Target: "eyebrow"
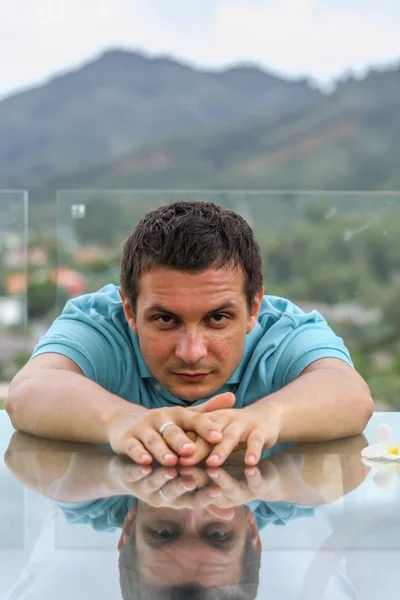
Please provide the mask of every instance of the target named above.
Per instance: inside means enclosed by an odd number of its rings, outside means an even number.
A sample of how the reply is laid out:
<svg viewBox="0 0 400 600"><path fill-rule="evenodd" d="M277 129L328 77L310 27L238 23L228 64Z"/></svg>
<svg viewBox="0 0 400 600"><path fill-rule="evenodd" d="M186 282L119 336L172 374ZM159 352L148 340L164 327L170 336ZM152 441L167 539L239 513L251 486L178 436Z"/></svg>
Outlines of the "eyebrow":
<svg viewBox="0 0 400 600"><path fill-rule="evenodd" d="M145 314L149 313L158 312L170 315L179 318L178 314L159 304L154 304L145 309ZM218 313L224 310L230 309L237 310L237 304L233 302L226 302L221 305L212 309L205 314L206 317L212 314Z"/></svg>

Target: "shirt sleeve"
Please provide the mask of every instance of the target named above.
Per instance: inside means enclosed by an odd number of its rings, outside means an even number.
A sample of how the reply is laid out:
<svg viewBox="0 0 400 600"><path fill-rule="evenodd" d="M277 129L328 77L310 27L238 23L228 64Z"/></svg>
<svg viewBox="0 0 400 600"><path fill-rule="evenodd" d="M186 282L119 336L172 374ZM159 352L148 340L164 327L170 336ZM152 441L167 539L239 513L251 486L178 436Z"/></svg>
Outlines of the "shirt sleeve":
<svg viewBox="0 0 400 600"><path fill-rule="evenodd" d="M351 366L353 365L349 352L342 339L335 334L321 314L316 311L305 313L298 311L281 317L287 320L287 333L276 350L274 358L276 362L274 388L280 389L298 377L305 368L315 361L324 358L336 358L342 360Z"/></svg>
<svg viewBox="0 0 400 600"><path fill-rule="evenodd" d="M132 496L116 496L112 497L99 499L86 502L70 503L57 502L57 506L62 510L66 519L69 524L89 524L95 531L112 531L122 528L126 516L131 508L138 500Z"/></svg>
<svg viewBox="0 0 400 600"><path fill-rule="evenodd" d="M39 341L33 351L31 358L47 353L55 353L65 356L74 362L82 371L84 375L93 380L106 389L112 391L113 382L116 378L116 373L111 373L111 364L114 370L124 368L121 364L123 357L117 333L111 330L111 326L101 322L96 315L91 315L81 308L78 300L68 302L62 314L54 322L47 332Z"/></svg>
<svg viewBox="0 0 400 600"><path fill-rule="evenodd" d="M267 503L259 500L249 503L248 506L253 512L260 530L270 525L281 526L287 525L291 521L300 518L309 518L314 516L316 507L314 506L297 505L284 502Z"/></svg>

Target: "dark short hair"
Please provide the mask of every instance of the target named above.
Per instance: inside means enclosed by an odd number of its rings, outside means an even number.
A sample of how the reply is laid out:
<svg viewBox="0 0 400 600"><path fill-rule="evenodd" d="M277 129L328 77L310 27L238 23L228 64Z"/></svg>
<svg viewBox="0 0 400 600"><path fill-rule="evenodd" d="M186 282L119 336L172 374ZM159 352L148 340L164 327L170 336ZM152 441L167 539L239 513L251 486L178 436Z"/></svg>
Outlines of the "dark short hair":
<svg viewBox="0 0 400 600"><path fill-rule="evenodd" d="M178 201L161 207L148 213L139 222L124 243L121 262L120 285L133 310L135 310L139 289L139 279L142 274L156 267L165 266L188 272L197 273L211 267L228 269L242 267L245 277L245 292L249 309L262 286L262 260L259 246L249 225L239 214L210 202L196 201Z"/></svg>
<svg viewBox="0 0 400 600"><path fill-rule="evenodd" d="M215 588L208 588L185 581L182 585L160 587L142 583L137 567L137 561L138 555L135 529L134 525L127 541L120 551L119 560L120 583L122 600L256 600L259 583L259 573L261 561L261 554L259 550L253 543L250 532L247 532L242 558L242 572L241 583L229 586L223 586Z"/></svg>

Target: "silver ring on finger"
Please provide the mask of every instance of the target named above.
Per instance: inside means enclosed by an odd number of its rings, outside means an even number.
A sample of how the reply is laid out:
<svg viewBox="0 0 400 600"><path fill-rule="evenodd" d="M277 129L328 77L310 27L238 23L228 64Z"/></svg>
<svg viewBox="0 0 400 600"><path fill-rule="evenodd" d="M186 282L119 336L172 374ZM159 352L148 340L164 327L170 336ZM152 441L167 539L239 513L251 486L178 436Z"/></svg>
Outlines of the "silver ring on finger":
<svg viewBox="0 0 400 600"><path fill-rule="evenodd" d="M165 423L160 427L159 432L159 433L162 437L164 433L167 428L172 425L177 425L174 422L170 421Z"/></svg>
<svg viewBox="0 0 400 600"><path fill-rule="evenodd" d="M161 497L162 498L166 501L169 501L173 498L169 498L163 491L161 487L159 490L159 494Z"/></svg>

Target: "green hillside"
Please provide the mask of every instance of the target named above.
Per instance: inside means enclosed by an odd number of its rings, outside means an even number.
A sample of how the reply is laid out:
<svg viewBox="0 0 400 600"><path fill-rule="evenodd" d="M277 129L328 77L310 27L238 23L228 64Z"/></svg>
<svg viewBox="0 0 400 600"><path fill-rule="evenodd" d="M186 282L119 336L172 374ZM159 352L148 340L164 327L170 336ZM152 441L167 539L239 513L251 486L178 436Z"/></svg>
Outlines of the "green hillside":
<svg viewBox="0 0 400 600"><path fill-rule="evenodd" d="M232 122L256 114L272 115L305 106L317 100L321 95L304 80L290 81L269 74L255 67L238 67L219 72L201 71L167 58L151 59L137 53L115 50L106 53L98 59L75 71L60 75L43 86L17 94L0 101L0 187L26 188L80 168L112 161L142 144L168 136Z"/></svg>
<svg viewBox="0 0 400 600"><path fill-rule="evenodd" d="M172 140L126 157L114 163L110 168L89 176L85 184L116 187L171 186L181 185L242 188L297 189L387 189L400 187L400 152L398 144L400 137L400 69L380 73L374 71L363 81L349 81L340 85L333 94L322 99L314 106L274 118L257 118L233 126L178 140Z"/></svg>
<svg viewBox="0 0 400 600"><path fill-rule="evenodd" d="M110 164L101 165L92 169L79 171L66 178L56 179L38 193L46 196L61 188L88 187L123 189L140 188L173 188L182 187L252 189L373 189L400 189L400 151L398 143L400 136L400 68L379 72L371 72L363 81L349 80L340 84L334 93L321 99L312 106L272 117L259 117L245 120L230 126L208 129L196 134L171 138L129 154Z"/></svg>

